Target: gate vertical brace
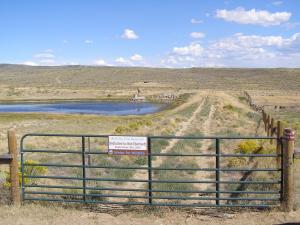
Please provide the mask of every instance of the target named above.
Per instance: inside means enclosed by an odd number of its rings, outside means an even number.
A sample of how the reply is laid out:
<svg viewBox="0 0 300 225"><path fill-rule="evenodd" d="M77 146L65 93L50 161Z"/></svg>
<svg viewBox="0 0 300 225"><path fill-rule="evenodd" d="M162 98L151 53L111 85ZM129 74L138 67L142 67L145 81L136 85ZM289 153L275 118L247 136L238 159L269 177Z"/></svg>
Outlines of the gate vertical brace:
<svg viewBox="0 0 300 225"><path fill-rule="evenodd" d="M25 199L25 186L24 171L25 173L24 164L24 157L23 146L24 142L24 138L23 136L20 142L20 149L21 165L21 187L22 201L26 200Z"/></svg>
<svg viewBox="0 0 300 225"><path fill-rule="evenodd" d="M220 141L218 137L216 140L216 205L219 206L220 204L220 199L219 201L220 197L220 156L221 158L220 151Z"/></svg>
<svg viewBox="0 0 300 225"><path fill-rule="evenodd" d="M91 156L92 155L88 154L88 166L91 166ZM91 149L90 151L90 137L88 137L88 151L90 154Z"/></svg>
<svg viewBox="0 0 300 225"><path fill-rule="evenodd" d="M151 206L152 204L152 161L151 144L151 139L149 136L147 140L148 150L148 198L149 196L148 201L148 202Z"/></svg>
<svg viewBox="0 0 300 225"><path fill-rule="evenodd" d="M83 188L83 199L85 203L86 201L86 170L85 155L85 138L86 137L82 136L82 172L83 184L82 182Z"/></svg>

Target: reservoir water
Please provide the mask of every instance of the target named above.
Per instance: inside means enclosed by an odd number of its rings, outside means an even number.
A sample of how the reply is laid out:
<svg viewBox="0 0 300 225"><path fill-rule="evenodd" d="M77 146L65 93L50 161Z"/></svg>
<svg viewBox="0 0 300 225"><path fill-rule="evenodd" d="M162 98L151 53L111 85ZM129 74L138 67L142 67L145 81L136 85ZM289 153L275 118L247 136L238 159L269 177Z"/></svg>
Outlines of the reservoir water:
<svg viewBox="0 0 300 225"><path fill-rule="evenodd" d="M13 103L0 103L0 113L52 113L75 114L91 114L114 115L142 115L154 113L159 111L165 106L164 104L148 103L119 102L99 102L77 101L75 102L41 102L37 103L35 102L21 103L17 102Z"/></svg>

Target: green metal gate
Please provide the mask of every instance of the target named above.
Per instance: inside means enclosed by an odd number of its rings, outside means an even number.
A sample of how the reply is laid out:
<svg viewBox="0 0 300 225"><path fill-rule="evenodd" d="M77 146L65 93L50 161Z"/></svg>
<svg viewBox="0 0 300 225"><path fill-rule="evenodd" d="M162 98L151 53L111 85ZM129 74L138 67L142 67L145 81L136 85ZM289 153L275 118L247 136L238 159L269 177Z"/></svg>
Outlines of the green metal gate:
<svg viewBox="0 0 300 225"><path fill-rule="evenodd" d="M282 165L278 168L276 162L277 157L281 158L282 154L260 152L248 154L236 153L227 149L231 142L235 143L242 140L255 140L261 142L277 138L269 137L202 137L148 136L148 154L144 156L118 156L108 154L107 143L108 135L80 135L58 134L36 134L26 134L21 140L22 193L23 201L44 201L136 205L167 206L204 207L267 207L279 205L282 198ZM161 152L172 140L177 143L171 151ZM241 165L228 166L228 162L242 162ZM203 151L203 142L209 143L209 147ZM47 169L47 173L42 173L38 171Z"/></svg>

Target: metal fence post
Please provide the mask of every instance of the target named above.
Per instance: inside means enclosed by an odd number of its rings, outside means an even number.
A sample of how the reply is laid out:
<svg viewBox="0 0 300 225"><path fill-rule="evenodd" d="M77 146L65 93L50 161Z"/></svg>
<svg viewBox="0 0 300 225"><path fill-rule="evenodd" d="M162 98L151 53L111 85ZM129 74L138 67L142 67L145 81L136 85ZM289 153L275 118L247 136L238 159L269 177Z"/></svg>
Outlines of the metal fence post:
<svg viewBox="0 0 300 225"><path fill-rule="evenodd" d="M289 128L285 128L283 134L283 191L283 197L282 202L283 210L288 212L293 210L294 198L294 192L293 161L294 148L295 136L295 131Z"/></svg>
<svg viewBox="0 0 300 225"><path fill-rule="evenodd" d="M220 139L217 138L216 141L216 205L220 205L220 199L219 201L220 195L220 182L219 184L220 178Z"/></svg>
<svg viewBox="0 0 300 225"><path fill-rule="evenodd" d="M20 156L21 160L21 187L22 201L26 200L25 199L25 180L24 175L25 171L24 164L25 162L23 149L24 141L24 136L23 136L20 141L20 150L21 158Z"/></svg>
<svg viewBox="0 0 300 225"><path fill-rule="evenodd" d="M16 135L14 130L9 130L8 133L8 145L9 153L11 154L12 158L12 159L9 165L10 165L11 188L11 199L13 204L16 205L20 205L21 200L20 199L19 179L18 159L17 156L17 144Z"/></svg>
<svg viewBox="0 0 300 225"><path fill-rule="evenodd" d="M86 170L85 155L85 138L86 137L82 136L82 172L83 184L82 182L83 188L83 199L85 203L86 201Z"/></svg>
<svg viewBox="0 0 300 225"><path fill-rule="evenodd" d="M152 204L152 162L151 143L151 139L152 138L148 137L148 144L147 142L148 146L148 198L149 196L148 202L151 206Z"/></svg>

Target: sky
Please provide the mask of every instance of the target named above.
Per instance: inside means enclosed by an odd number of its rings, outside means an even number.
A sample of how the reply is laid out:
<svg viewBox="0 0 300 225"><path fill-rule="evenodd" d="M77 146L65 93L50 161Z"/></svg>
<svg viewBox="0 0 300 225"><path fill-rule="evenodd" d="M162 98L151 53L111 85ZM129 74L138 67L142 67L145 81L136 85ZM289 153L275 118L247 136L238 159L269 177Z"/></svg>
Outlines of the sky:
<svg viewBox="0 0 300 225"><path fill-rule="evenodd" d="M0 63L21 64L33 66L82 65L105 66L131 66L180 68L203 67L300 67L300 0L168 0L32 0L0 0Z"/></svg>

